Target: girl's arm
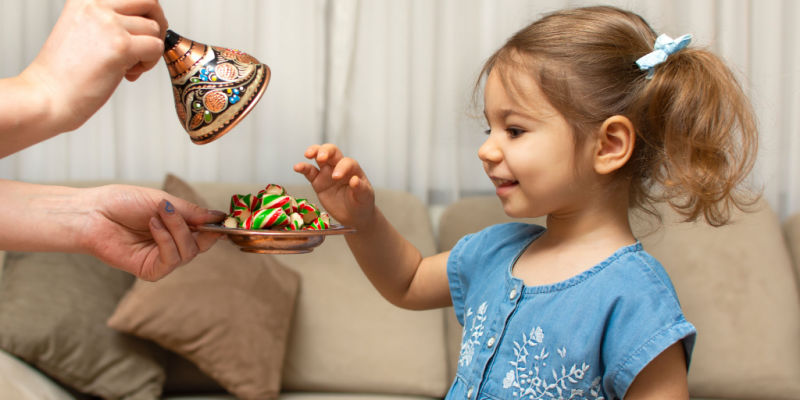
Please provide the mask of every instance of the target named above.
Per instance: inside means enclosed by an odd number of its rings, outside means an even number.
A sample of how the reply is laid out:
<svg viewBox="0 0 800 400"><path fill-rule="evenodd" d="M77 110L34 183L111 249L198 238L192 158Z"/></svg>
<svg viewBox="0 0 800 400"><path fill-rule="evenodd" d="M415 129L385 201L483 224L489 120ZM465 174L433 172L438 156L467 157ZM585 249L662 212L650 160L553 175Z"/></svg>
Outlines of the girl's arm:
<svg viewBox="0 0 800 400"><path fill-rule="evenodd" d="M625 396L625 400L670 399L680 400L689 398L686 363L682 342L677 342L665 350L654 359L639 373L631 384Z"/></svg>
<svg viewBox="0 0 800 400"><path fill-rule="evenodd" d="M444 307L452 304L446 271L446 265L449 252L423 258L418 250L413 245L400 235L376 207L371 223L358 228L357 232L346 236L346 240L358 263L369 280L386 299L398 307L417 310Z"/></svg>
<svg viewBox="0 0 800 400"><path fill-rule="evenodd" d="M448 253L423 258L418 250L397 232L374 203L374 192L368 180L357 162L350 158L345 158L335 145L312 145L305 153L306 158L317 161L318 168L308 163L298 163L294 169L306 176L317 194L323 207L337 220L343 224L356 228L356 232L346 236L346 240L357 261L367 277L381 294L390 302L400 307L412 309L427 309L451 305L446 269Z"/></svg>

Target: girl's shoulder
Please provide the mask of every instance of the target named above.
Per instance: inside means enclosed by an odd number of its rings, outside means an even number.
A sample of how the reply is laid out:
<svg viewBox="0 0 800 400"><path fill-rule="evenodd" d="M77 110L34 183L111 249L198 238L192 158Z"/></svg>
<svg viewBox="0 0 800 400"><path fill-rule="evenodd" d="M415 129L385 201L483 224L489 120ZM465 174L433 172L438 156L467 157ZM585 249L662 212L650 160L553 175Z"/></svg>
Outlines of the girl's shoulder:
<svg viewBox="0 0 800 400"><path fill-rule="evenodd" d="M611 296L616 293L624 297L641 301L645 298L664 299L671 299L670 306L680 310L675 289L667 271L661 263L644 249L641 244L636 244L622 249L606 261L608 265L602 267L601 280Z"/></svg>

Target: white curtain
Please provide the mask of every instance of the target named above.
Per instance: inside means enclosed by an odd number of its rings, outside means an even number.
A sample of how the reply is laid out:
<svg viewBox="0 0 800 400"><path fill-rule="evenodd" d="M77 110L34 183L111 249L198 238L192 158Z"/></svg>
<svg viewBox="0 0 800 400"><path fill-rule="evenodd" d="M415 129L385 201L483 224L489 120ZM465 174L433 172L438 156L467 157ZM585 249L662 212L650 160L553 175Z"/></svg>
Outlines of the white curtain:
<svg viewBox="0 0 800 400"><path fill-rule="evenodd" d="M124 82L106 106L81 128L0 160L0 177L35 182L74 179L159 180L168 171L191 180L259 181L266 183L304 183L291 169L311 143L334 142L363 164L374 185L413 192L427 203L442 204L466 195L492 191L475 153L482 140L483 121L471 106L473 85L483 61L511 34L542 14L563 7L598 4L594 1L539 0L235 0L226 2L203 0L163 0L162 5L173 30L197 41L244 50L271 66L272 78L268 91L249 117L223 138L200 147L190 142L175 117L167 71L163 63L134 83ZM660 32L676 35L693 32L696 44L706 46L725 58L739 75L757 109L762 145L753 179L782 218L800 211L800 37L800 3L793 0L621 0L601 2L638 11ZM64 0L0 0L0 52L5 56L0 68L0 77L14 76L34 58L62 8Z"/></svg>

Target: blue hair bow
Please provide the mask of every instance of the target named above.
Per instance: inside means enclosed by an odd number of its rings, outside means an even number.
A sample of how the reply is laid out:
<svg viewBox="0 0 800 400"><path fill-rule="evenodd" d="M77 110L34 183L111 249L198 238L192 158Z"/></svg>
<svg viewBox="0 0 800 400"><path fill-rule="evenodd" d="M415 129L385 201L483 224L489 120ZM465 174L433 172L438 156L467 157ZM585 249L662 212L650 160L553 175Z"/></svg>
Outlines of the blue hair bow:
<svg viewBox="0 0 800 400"><path fill-rule="evenodd" d="M674 39L665 34L661 34L655 41L654 50L638 59L636 62L640 70L649 71L645 79L652 79L654 72L654 67L663 62L672 54L686 47L692 41L692 34L686 34Z"/></svg>

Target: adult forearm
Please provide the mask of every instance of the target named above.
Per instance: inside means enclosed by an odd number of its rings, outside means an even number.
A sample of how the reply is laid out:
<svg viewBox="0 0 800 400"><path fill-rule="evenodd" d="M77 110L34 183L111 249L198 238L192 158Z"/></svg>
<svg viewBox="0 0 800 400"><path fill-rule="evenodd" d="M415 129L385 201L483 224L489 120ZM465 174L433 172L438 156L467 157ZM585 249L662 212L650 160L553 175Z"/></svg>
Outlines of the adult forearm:
<svg viewBox="0 0 800 400"><path fill-rule="evenodd" d="M4 157L60 133L58 126L53 120L54 115L51 109L51 101L45 85L35 82L31 72L24 72L18 76L4 79L0 79L0 107L3 111L0 115L0 158Z"/></svg>
<svg viewBox="0 0 800 400"><path fill-rule="evenodd" d="M0 180L0 220L0 249L20 251L61 251L78 252L83 251L80 234L92 203L85 197L81 199L79 194L82 189L56 186L46 186L13 181Z"/></svg>

